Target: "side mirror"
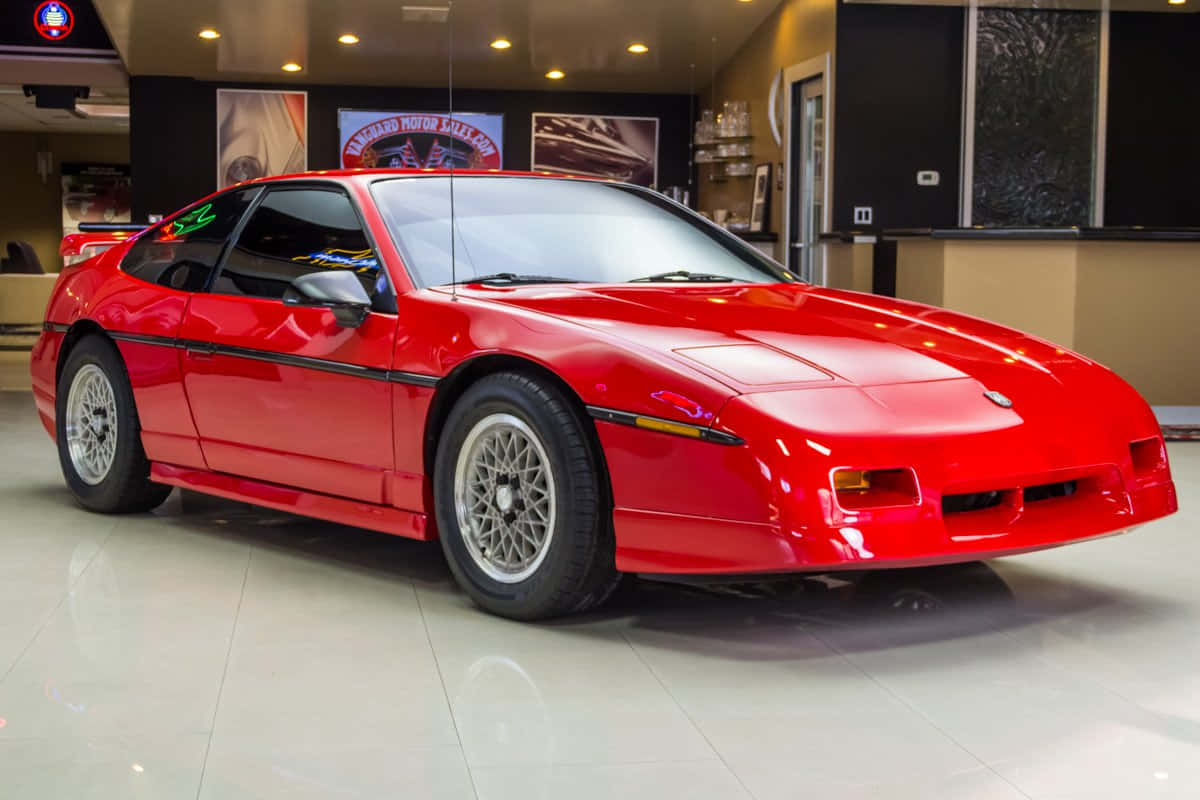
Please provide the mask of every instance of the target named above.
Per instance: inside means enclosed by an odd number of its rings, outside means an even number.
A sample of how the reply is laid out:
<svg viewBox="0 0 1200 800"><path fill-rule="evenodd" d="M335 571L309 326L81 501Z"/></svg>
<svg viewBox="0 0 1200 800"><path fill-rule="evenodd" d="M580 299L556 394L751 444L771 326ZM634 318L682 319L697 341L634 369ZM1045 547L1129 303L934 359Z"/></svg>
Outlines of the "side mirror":
<svg viewBox="0 0 1200 800"><path fill-rule="evenodd" d="M323 307L327 307L332 311L336 321L342 327L355 328L360 326L371 309L371 300L357 276L349 270L324 270L303 275L293 280L282 297L284 304Z"/></svg>

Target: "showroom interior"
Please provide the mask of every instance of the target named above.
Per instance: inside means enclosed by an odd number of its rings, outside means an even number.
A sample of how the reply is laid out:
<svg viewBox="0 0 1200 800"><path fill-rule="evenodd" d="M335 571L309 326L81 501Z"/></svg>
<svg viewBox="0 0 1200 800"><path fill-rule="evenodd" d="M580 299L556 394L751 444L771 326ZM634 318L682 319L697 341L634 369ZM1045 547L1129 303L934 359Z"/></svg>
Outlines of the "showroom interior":
<svg viewBox="0 0 1200 800"><path fill-rule="evenodd" d="M1200 324L1200 153L1194 133L1200 82L1200 0L1081 0L1000 2L835 0L223 0L5 0L0 22L0 546L0 796L18 798L94 797L729 798L1083 798L1200 797L1200 600L1191 557L1200 558ZM639 184L689 208L802 281L902 322L950 311L1024 331L1039 345L1104 365L1141 395L1164 442L1180 510L1125 535L943 566L695 577L629 569L606 604L577 615L527 623L485 613L461 590L435 537L406 538L178 487L152 512L104 515L85 510L71 493L31 383L56 284L209 194L260 176L448 166L484 171L559 173ZM1111 410L1113 431L1125 424L1126 395L1057 393L1045 401L1076 404L1079 432L1068 407L1052 444L1092 435L1089 420ZM703 492L662 464L661 490L703 505ZM330 394L314 401L346 417L371 413ZM913 347L936 361L946 330ZM294 420L296 439L314 435L311 421ZM1004 361L1034 362L1021 348Z"/></svg>

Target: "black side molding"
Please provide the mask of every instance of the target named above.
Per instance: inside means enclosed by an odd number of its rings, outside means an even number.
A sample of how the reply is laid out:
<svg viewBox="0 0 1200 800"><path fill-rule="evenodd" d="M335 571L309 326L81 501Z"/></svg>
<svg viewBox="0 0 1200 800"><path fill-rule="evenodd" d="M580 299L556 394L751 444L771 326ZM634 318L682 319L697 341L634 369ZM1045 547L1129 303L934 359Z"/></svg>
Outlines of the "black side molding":
<svg viewBox="0 0 1200 800"><path fill-rule="evenodd" d="M652 416L595 406L586 406L589 416L599 420L634 427L645 430L696 439L716 444L735 446L745 444L744 440L732 434L710 428Z"/></svg>

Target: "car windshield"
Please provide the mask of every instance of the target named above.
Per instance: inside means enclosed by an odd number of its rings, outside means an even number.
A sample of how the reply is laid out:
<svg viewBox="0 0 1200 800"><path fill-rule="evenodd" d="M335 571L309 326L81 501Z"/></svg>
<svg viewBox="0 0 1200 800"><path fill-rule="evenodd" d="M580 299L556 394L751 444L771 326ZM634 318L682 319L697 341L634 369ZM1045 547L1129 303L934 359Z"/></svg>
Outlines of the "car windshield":
<svg viewBox="0 0 1200 800"><path fill-rule="evenodd" d="M418 288L479 280L500 284L571 282L625 283L638 281L791 283L797 279L785 269L726 232L653 191L625 184L568 179L472 176L454 177L455 222L455 271L451 272L449 177L390 178L373 184L373 196Z"/></svg>

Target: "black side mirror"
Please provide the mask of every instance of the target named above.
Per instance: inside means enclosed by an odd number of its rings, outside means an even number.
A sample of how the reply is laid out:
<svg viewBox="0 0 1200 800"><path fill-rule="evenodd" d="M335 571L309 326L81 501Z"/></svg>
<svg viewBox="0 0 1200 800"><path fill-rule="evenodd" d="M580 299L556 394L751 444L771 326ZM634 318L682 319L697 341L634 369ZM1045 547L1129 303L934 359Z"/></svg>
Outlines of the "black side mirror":
<svg viewBox="0 0 1200 800"><path fill-rule="evenodd" d="M371 309L371 299L357 276L349 270L324 270L303 275L293 280L282 297L284 304L327 307L332 311L336 321L342 327L355 328L361 325Z"/></svg>

